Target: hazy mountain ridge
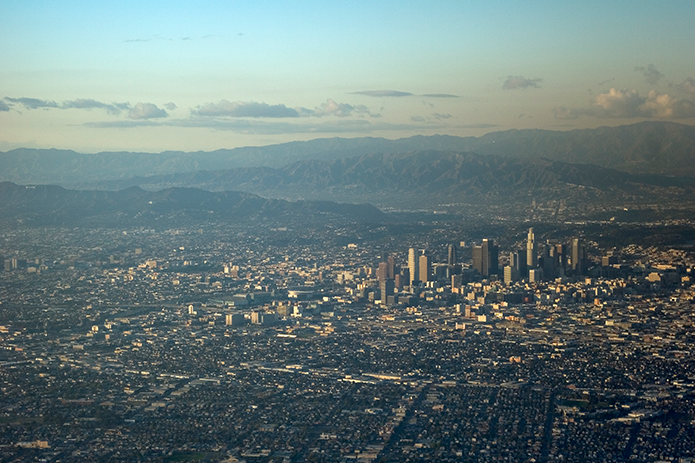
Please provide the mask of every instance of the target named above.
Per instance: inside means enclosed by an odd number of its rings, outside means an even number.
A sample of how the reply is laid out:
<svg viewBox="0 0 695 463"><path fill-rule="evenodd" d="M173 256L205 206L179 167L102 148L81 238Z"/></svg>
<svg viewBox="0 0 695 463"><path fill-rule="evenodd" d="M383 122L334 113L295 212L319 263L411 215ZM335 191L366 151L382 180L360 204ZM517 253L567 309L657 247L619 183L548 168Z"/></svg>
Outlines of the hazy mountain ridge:
<svg viewBox="0 0 695 463"><path fill-rule="evenodd" d="M572 163L594 164L632 173L695 176L695 127L669 122L650 121L626 126L573 130L563 132L534 129L493 132L478 138L440 135L428 136L417 136L395 140L379 138L331 138L258 147L248 147L208 152L187 152L167 151L158 154L121 152L105 152L94 154L82 154L67 150L42 150L21 148L0 154L0 180L26 184L37 183L67 186L133 177L195 172L201 170L223 170L244 167L263 167L280 168L300 161L311 160L328 161L370 154L424 151L446 151L469 152L506 157L541 158Z"/></svg>
<svg viewBox="0 0 695 463"><path fill-rule="evenodd" d="M76 225L85 220L99 220L112 224L126 224L136 222L153 224L160 219L168 220L183 217L193 220L209 219L224 220L274 219L286 216L294 217L343 216L358 220L384 220L385 216L380 210L370 204L342 204L326 201L301 201L293 202L263 198L253 194L233 191L211 192L188 188L172 188L151 192L135 187L117 191L91 191L69 190L53 185L22 186L3 181L0 185L0 219L37 223L54 223L66 225Z"/></svg>
<svg viewBox="0 0 695 463"><path fill-rule="evenodd" d="M373 154L327 161L310 160L298 162L280 169L254 168L196 172L189 174L176 174L101 183L102 188L119 189L134 185L151 190L182 186L199 188L212 191L239 190L268 196L295 199L329 199L339 201L365 201L386 205L390 202L400 200L412 202L455 202L464 197L492 197L528 195L543 195L564 200L580 194L588 199L593 196L616 197L629 195L692 196L695 191L695 179L690 178L627 174L617 170L582 164L572 164L544 159L509 158L471 153L431 151L410 152L412 153Z"/></svg>
<svg viewBox="0 0 695 463"><path fill-rule="evenodd" d="M224 149L208 152L191 152L165 151L161 153L117 152L103 152L92 154L77 153L71 150L19 148L0 154L0 181L10 181L20 183L57 184L68 186L105 180L124 179L136 176L145 176L247 167L282 167L300 160L313 159L329 160L376 152L393 152L426 149L454 149L465 139L443 135L428 137L419 136L396 140L369 137L352 139L332 138L257 147L242 147L228 150Z"/></svg>

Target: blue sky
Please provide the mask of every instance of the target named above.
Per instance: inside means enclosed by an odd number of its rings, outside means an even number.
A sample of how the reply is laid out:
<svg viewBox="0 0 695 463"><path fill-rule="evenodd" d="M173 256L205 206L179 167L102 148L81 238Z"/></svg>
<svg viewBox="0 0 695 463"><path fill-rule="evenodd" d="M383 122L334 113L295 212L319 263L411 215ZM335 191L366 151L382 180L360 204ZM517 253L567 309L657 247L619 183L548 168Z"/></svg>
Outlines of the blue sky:
<svg viewBox="0 0 695 463"><path fill-rule="evenodd" d="M695 124L695 1L584 1L568 5L551 1L329 2L298 1L120 2L109 5L78 1L0 1L0 151L20 147L53 147L88 152L107 150L159 151L166 150L207 150L326 137L379 136L397 138L419 134L480 135L489 131L534 128L557 130L627 124L649 119Z"/></svg>

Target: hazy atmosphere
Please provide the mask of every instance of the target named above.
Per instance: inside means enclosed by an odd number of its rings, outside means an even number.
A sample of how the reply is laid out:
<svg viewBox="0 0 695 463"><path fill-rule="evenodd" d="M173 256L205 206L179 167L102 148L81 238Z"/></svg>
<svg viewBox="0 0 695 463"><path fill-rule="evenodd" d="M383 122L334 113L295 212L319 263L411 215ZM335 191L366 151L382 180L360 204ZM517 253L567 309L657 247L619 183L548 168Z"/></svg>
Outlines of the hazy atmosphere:
<svg viewBox="0 0 695 463"><path fill-rule="evenodd" d="M695 123L695 30L692 26L695 4L691 1L648 2L586 1L568 5L555 2L467 1L340 2L336 5L313 1L281 2L120 2L107 5L90 2L6 1L0 2L3 21L0 30L0 151L23 147L72 149L82 152L121 150L156 152L164 150L210 150L327 137L379 136L394 139L420 134L479 135L492 131L532 128L559 130L628 124L645 120L669 120L686 124Z"/></svg>
<svg viewBox="0 0 695 463"><path fill-rule="evenodd" d="M695 462L695 17L695 1L319 1L85 2L0 0L0 462L441 463L614 463Z"/></svg>

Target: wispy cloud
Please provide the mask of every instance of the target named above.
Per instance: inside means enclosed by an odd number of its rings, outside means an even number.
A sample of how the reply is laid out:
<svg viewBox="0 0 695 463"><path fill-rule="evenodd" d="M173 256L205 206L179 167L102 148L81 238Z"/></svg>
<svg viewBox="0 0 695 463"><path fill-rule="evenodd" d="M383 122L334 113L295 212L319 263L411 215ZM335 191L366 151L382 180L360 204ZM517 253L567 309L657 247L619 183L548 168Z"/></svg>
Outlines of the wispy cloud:
<svg viewBox="0 0 695 463"><path fill-rule="evenodd" d="M353 105L346 103L340 103L330 98L312 109L302 107L292 108L282 104L270 105L266 103L222 100L218 103L209 103L198 106L191 110L191 116L202 118L288 118L311 117L325 117L330 116L342 118L352 116L379 118L381 114L373 113L366 105ZM165 103L160 107L153 103L145 102L140 102L134 105L127 103L106 103L92 99L80 98L59 103L53 101L34 98L19 98L5 97L0 103L0 111L11 111L14 105L20 105L28 109L48 108L61 110L72 109L86 110L99 109L106 110L108 114L118 116L122 111L127 111L127 118L134 120L164 118L169 116L167 110L172 111L178 108L174 102Z"/></svg>
<svg viewBox="0 0 695 463"><path fill-rule="evenodd" d="M92 128L122 128L151 127L161 126L166 125L159 122L147 120L118 120L114 121L108 121L88 122L81 125Z"/></svg>
<svg viewBox="0 0 695 463"><path fill-rule="evenodd" d="M436 94L426 94L420 95L424 97L435 98L459 98L459 96L458 95L448 94L438 93L434 93Z"/></svg>
<svg viewBox="0 0 695 463"><path fill-rule="evenodd" d="M286 107L284 104L270 105L265 103L249 102L230 102L227 100L223 100L218 103L209 103L199 107L192 111L192 114L203 117L246 117L259 118L263 117L272 118L285 118L300 117L299 112L295 109Z"/></svg>
<svg viewBox="0 0 695 463"><path fill-rule="evenodd" d="M133 109L129 103L106 103L91 99L77 98L79 99L65 101L60 104L54 101L34 98L18 98L6 97L0 103L9 110L14 105L20 105L26 109L58 109L62 110L71 109L89 110L94 109L103 109L112 115L117 115L124 111Z"/></svg>
<svg viewBox="0 0 695 463"><path fill-rule="evenodd" d="M379 115L372 114L366 106L362 105L358 105L354 106L346 103L338 103L331 99L327 99L327 101L313 110L311 110L304 108L297 108L297 111L303 116L323 117L326 116L347 117L356 114L369 115L373 117L379 117Z"/></svg>
<svg viewBox="0 0 695 463"><path fill-rule="evenodd" d="M400 97L417 96L429 98L459 98L458 95L442 93L430 93L426 94L418 95L408 92L399 91L393 90L373 90L371 91L363 91L353 92L350 94L355 94L368 96L375 97Z"/></svg>
<svg viewBox="0 0 695 463"><path fill-rule="evenodd" d="M109 114L116 115L120 114L121 111L130 109L130 105L127 103L118 103L108 104L91 99L78 99L64 102L60 105L60 109L105 109Z"/></svg>
<svg viewBox="0 0 695 463"><path fill-rule="evenodd" d="M133 107L129 110L128 115L129 119L139 120L144 119L159 118L163 118L168 117L168 113L164 109L158 108L155 104L149 103L145 103L139 102Z"/></svg>
<svg viewBox="0 0 695 463"><path fill-rule="evenodd" d="M341 118L356 115L368 115L372 117L377 117L381 115L372 113L365 105L353 105L337 102L332 99L325 100L327 101L312 109L302 107L290 108L283 104L269 105L265 103L234 101L223 100L218 103L210 103L198 107L191 112L193 116L209 118L235 117L240 118L287 118L310 117L321 117L332 116Z"/></svg>
<svg viewBox="0 0 695 463"><path fill-rule="evenodd" d="M364 119L342 120L336 120L319 124L302 122L266 121L254 119L212 119L195 118L193 119L170 119L159 121L144 120L132 121L113 121L91 122L82 124L87 127L98 129L109 129L113 128L126 129L140 127L163 127L204 128L214 130L226 130L246 134L259 134L266 135L316 133L368 133L388 131L408 131L438 128L436 124L419 125L415 124L403 124L373 123ZM303 120L308 122L308 119L295 119L295 121Z"/></svg>
<svg viewBox="0 0 695 463"><path fill-rule="evenodd" d="M416 122L428 122L439 121L453 118L452 114L445 113L447 114L437 113L432 113L431 115L421 116L423 115L411 116L411 121Z"/></svg>
<svg viewBox="0 0 695 463"><path fill-rule="evenodd" d="M676 98L666 94L661 94L653 90L648 93L646 97L641 96L637 90L631 90L611 88L608 92L596 96L591 106L587 108L578 108L556 107L553 112L556 119L575 119L582 116L589 116L603 118L645 118L674 119L695 117L695 103L691 100L683 98Z"/></svg>
<svg viewBox="0 0 695 463"><path fill-rule="evenodd" d="M636 66L634 69L635 71L639 71L644 77L647 83L651 85L655 85L665 76L661 72L657 70L654 64L650 64L646 67L642 66Z"/></svg>
<svg viewBox="0 0 695 463"><path fill-rule="evenodd" d="M145 43L161 41L171 42L176 41L188 41L201 40L213 38L218 36L211 34L210 35L200 36L184 36L176 38L166 37L155 35L148 37L142 37L127 39L123 41L126 43Z"/></svg>
<svg viewBox="0 0 695 463"><path fill-rule="evenodd" d="M58 104L54 101L44 100L33 98L25 98L27 97L17 98L5 97L5 101L11 103L16 104L20 104L26 109L54 108L58 108Z"/></svg>
<svg viewBox="0 0 695 463"><path fill-rule="evenodd" d="M374 90L372 91L364 91L352 92L353 94L357 94L369 96L374 97L400 97L413 96L413 94L409 92L405 92L393 90Z"/></svg>
<svg viewBox="0 0 695 463"><path fill-rule="evenodd" d="M543 78L528 79L522 76L508 76L508 77L503 84L502 88L510 90L513 89L539 88L539 83L543 82Z"/></svg>
<svg viewBox="0 0 695 463"><path fill-rule="evenodd" d="M154 41L161 40L171 41L171 39L165 38L158 36L150 36L152 37L144 38L139 38L127 39L123 41L126 43L145 43Z"/></svg>

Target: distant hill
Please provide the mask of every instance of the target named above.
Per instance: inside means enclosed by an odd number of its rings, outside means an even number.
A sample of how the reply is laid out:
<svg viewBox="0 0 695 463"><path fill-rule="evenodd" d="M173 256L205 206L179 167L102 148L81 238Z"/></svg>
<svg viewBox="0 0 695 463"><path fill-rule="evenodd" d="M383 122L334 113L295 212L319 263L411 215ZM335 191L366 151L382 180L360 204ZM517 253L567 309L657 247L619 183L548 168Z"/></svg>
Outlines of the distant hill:
<svg viewBox="0 0 695 463"><path fill-rule="evenodd" d="M646 197L692 198L695 191L695 179L691 178L628 174L617 170L583 164L573 164L545 159L511 158L473 153L430 151L419 151L409 153L371 154L327 161L312 160L300 161L279 169L264 167L186 173L134 178L122 181L103 182L100 186L109 189L118 189L135 186L147 189L158 189L182 186L199 188L212 191L235 190L251 192L268 197L292 199L329 199L337 201L368 202L384 206L399 204L421 205L456 202L463 199L507 198L510 202L519 197L534 196L550 199L616 199L628 197Z"/></svg>
<svg viewBox="0 0 695 463"><path fill-rule="evenodd" d="M428 151L474 152L484 155L530 159L541 158L575 164L592 164L637 174L655 174L685 176L695 176L695 127L669 122L644 122L626 126L564 131L532 130L513 130L491 133L480 137L418 136L396 140L387 140L382 138L324 139L267 146L190 153L169 151L157 154L146 153L112 152L85 154L62 150L17 149L0 154L0 180L26 184L56 184L68 186L134 177L232 169L244 167L266 167L278 169L305 160L329 161L365 155Z"/></svg>
<svg viewBox="0 0 695 463"><path fill-rule="evenodd" d="M187 188L172 188L152 192L133 187L118 191L78 191L50 185L22 186L3 181L0 185L0 220L7 222L15 221L34 224L50 224L76 226L87 222L104 225L119 225L140 224L150 226L158 224L182 222L221 221L233 221L267 219L280 220L284 217L296 220L319 218L325 221L335 216L361 221L385 220L386 216L376 207L366 204L342 204L326 201L302 201L292 202L280 200L265 199L253 194L232 191L212 192Z"/></svg>

